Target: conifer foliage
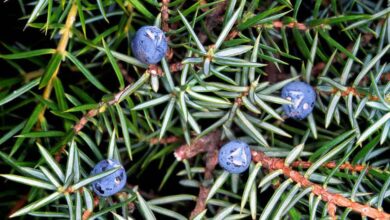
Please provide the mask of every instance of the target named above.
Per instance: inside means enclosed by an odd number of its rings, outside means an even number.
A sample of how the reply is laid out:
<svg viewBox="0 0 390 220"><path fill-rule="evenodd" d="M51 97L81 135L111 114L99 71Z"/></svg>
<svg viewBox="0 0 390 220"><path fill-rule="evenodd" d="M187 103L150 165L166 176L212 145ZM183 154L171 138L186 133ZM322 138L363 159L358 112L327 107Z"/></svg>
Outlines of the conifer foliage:
<svg viewBox="0 0 390 220"><path fill-rule="evenodd" d="M351 0L272 1L246 0L67 0L35 0L27 2L17 1L0 3L6 14L17 14L19 19L12 16L2 21L17 25L6 32L16 37L0 36L0 144L1 218L36 219L234 219L390 219L390 173L389 169L390 131L390 5L389 1Z"/></svg>

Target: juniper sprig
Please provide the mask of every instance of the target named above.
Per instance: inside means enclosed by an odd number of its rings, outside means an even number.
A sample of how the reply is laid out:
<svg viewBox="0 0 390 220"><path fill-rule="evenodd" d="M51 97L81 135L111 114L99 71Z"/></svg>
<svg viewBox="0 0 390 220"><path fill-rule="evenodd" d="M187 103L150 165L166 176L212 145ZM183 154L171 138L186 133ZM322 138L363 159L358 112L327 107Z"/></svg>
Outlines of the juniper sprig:
<svg viewBox="0 0 390 220"><path fill-rule="evenodd" d="M0 217L24 219L197 219L389 219L390 174L388 152L390 148L390 67L388 60L390 44L389 1L319 1L202 0L198 1L172 0L99 0L95 1L77 0L35 0L31 1L7 1L0 4L0 19L3 23L0 39L0 157L2 191L0 195Z"/></svg>

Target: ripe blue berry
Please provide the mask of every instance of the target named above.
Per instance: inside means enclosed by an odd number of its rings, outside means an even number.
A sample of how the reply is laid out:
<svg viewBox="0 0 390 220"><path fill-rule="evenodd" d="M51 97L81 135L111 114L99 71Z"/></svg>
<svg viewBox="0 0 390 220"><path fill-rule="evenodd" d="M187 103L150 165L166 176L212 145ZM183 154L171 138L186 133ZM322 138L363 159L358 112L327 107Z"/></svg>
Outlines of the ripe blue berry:
<svg viewBox="0 0 390 220"><path fill-rule="evenodd" d="M241 173L247 170L251 162L251 154L249 146L244 142L236 140L235 141L231 141L226 144L220 149L218 159L219 165L227 171L231 173Z"/></svg>
<svg viewBox="0 0 390 220"><path fill-rule="evenodd" d="M292 101L293 104L284 104L283 109L285 113L288 117L296 119L301 120L307 117L313 110L316 98L316 94L313 88L308 84L304 82L292 82L284 86L282 90L281 97L286 99Z"/></svg>
<svg viewBox="0 0 390 220"><path fill-rule="evenodd" d="M132 41L131 45L133 54L137 59L146 64L155 64L159 62L164 56L168 49L167 40L162 30L154 26L144 26L137 31L135 36Z"/></svg>
<svg viewBox="0 0 390 220"><path fill-rule="evenodd" d="M122 167L115 172L105 177L99 179L93 182L92 185L93 190L96 194L100 196L107 197L112 195L118 192L125 186L127 177L126 174L125 170L121 164L117 161L116 160L106 159L108 160L103 160L96 164L91 173L91 175L95 175L116 167L118 166Z"/></svg>

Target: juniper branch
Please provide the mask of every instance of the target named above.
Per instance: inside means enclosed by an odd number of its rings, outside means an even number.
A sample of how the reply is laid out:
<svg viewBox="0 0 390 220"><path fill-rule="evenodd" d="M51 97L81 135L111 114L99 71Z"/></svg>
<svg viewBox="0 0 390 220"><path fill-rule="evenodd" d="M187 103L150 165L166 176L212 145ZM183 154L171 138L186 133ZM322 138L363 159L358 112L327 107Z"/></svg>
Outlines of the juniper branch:
<svg viewBox="0 0 390 220"><path fill-rule="evenodd" d="M360 213L363 216L367 216L374 219L386 219L390 218L390 214L378 209L373 208L369 206L355 202L339 194L332 193L328 192L325 188L317 184L311 182L297 171L293 170L291 167L298 167L307 168L311 166L311 162L301 161L296 161L292 163L290 167L285 165L284 160L279 158L274 158L266 156L263 152L257 151L252 151L252 158L253 162L262 164L263 168L270 170L270 171L281 170L285 176L300 184L304 188L311 187L314 194L320 197L323 201L328 202L328 209L330 216L334 216L336 207L341 207L350 208L356 212ZM214 169L213 165L215 162L216 157L211 155L210 153L216 145L216 141L219 140L221 132L219 131L215 131L204 137L194 141L194 143L190 145L185 144L176 149L174 153L175 157L179 161L192 158L201 153L207 152L206 159L207 159L206 164L205 179L209 179L210 171ZM205 209L205 197L206 199L210 189L201 185L197 201L196 208L192 211L191 217L195 216ZM365 165L352 165L347 163L341 165L339 169L347 169L347 170L360 172L365 169ZM337 167L335 162L329 162L322 165L324 166L322 167L331 168Z"/></svg>
<svg viewBox="0 0 390 220"><path fill-rule="evenodd" d="M150 75L149 70L144 73L144 76L139 79L140 80L136 82L127 86L122 90L115 94L114 95L112 99L107 101L101 101L99 104L99 108L89 110L73 127L73 129L76 134L82 130L87 123L90 118L92 118L101 113L104 112L107 106L111 106L119 103L125 98L123 97L130 95L134 90L134 86L138 87L142 85L145 82L142 82L148 79Z"/></svg>
<svg viewBox="0 0 390 220"><path fill-rule="evenodd" d="M273 158L266 156L263 152L257 151L252 151L252 160L257 163L260 162L264 168L274 170L281 170L285 176L291 179L295 182L301 185L301 187L306 188L310 187L312 192L313 193L318 196L324 201L327 202L333 206L333 205L346 208L349 208L354 211L359 213L363 216L369 217L373 219L380 219L384 220L386 219L390 219L390 214L378 209L373 208L368 205L360 204L362 203L355 202L339 194L329 192L328 190L320 185L314 183L310 181L306 178L300 173L285 165L284 160L277 158Z"/></svg>

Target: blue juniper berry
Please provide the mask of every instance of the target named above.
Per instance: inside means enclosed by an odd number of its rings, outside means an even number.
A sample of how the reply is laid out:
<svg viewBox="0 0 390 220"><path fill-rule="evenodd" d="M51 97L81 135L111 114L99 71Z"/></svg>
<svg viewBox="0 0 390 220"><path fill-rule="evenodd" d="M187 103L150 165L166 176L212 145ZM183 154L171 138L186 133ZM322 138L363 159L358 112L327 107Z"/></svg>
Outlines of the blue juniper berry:
<svg viewBox="0 0 390 220"><path fill-rule="evenodd" d="M91 173L91 175L95 175L116 167L120 165L121 168L109 175L92 182L92 186L93 190L96 194L100 196L107 197L112 195L118 192L125 186L127 178L125 170L121 164L118 161L110 159L105 159L107 160L103 160L96 164Z"/></svg>
<svg viewBox="0 0 390 220"><path fill-rule="evenodd" d="M157 27L153 26L144 26L136 32L135 36L132 41L131 45L133 54L137 59L146 64L155 64L161 61L161 60L165 55L168 49L167 40L162 30Z"/></svg>
<svg viewBox="0 0 390 220"><path fill-rule="evenodd" d="M247 170L251 162L251 154L249 146L244 142L236 140L229 142L223 146L222 147L219 152L218 159L219 165L227 171L231 173L241 173Z"/></svg>
<svg viewBox="0 0 390 220"><path fill-rule="evenodd" d="M308 84L304 82L291 82L283 87L281 94L282 98L292 101L293 104L284 104L283 109L286 115L290 118L301 120L307 117L313 110L316 98L316 94L313 88Z"/></svg>

